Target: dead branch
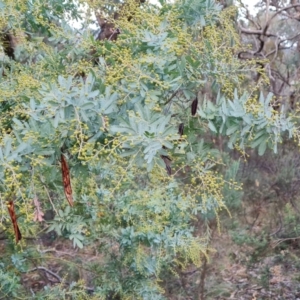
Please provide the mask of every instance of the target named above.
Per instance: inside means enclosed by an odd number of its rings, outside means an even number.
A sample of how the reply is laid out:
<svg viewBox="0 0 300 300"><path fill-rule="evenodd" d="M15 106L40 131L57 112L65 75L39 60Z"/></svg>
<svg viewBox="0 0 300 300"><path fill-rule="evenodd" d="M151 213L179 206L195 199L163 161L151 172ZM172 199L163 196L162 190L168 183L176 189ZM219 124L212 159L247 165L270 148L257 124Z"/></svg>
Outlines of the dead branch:
<svg viewBox="0 0 300 300"><path fill-rule="evenodd" d="M49 274L54 277L60 282L62 282L62 278L60 276L46 268L41 266L39 266L37 267L32 269L27 272L33 272L37 270L41 270Z"/></svg>
<svg viewBox="0 0 300 300"><path fill-rule="evenodd" d="M44 267L40 266L37 267L32 269L27 272L33 272L39 270L46 272L48 274L49 274L58 280L57 283L64 283L66 285L70 285L70 283L66 281L63 280L59 275ZM94 290L94 288L90 287L84 287L84 289L90 292L93 292Z"/></svg>
<svg viewBox="0 0 300 300"><path fill-rule="evenodd" d="M296 240L300 239L300 236L296 237L290 238L279 239L275 241L272 243L272 247L275 248L281 244L283 242L287 241Z"/></svg>

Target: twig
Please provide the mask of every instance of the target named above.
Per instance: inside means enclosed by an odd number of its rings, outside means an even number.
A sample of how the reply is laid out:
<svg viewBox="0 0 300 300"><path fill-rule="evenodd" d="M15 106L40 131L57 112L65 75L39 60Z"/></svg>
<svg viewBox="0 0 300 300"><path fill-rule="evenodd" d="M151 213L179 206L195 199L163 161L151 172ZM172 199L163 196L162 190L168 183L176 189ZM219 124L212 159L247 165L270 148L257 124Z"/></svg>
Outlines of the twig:
<svg viewBox="0 0 300 300"><path fill-rule="evenodd" d="M171 102L174 97L176 96L179 91L179 89L177 89L170 97L165 103L164 114L167 115L170 109L172 102ZM166 107L168 103L170 103L168 107Z"/></svg>
<svg viewBox="0 0 300 300"><path fill-rule="evenodd" d="M74 255L76 254L67 253L69 252L59 251L54 248L49 248L51 249L39 250L38 251L38 252L43 254L44 253L50 252L54 252L60 255L68 255L72 257L76 256Z"/></svg>
<svg viewBox="0 0 300 300"><path fill-rule="evenodd" d="M49 193L45 185L44 184L44 188L48 196L50 202L54 211L55 211L56 215L58 215L58 213L52 201Z"/></svg>
<svg viewBox="0 0 300 300"><path fill-rule="evenodd" d="M181 272L182 276L183 275L189 276L194 274L195 273L200 271L199 267L198 269L197 267L196 269L191 271L185 272Z"/></svg>
<svg viewBox="0 0 300 300"><path fill-rule="evenodd" d="M58 275L55 273L44 267L39 266L35 268L28 271L28 272L32 272L38 270L42 270L56 278L59 282L62 282L62 278Z"/></svg>
<svg viewBox="0 0 300 300"><path fill-rule="evenodd" d="M4 211L4 207L2 197L0 197L1 209L3 211ZM2 223L4 219L4 215L2 214L0 222Z"/></svg>
<svg viewBox="0 0 300 300"><path fill-rule="evenodd" d="M44 271L57 279L59 283L65 282L63 283L66 285L70 285L70 283L65 281L63 281L63 280L60 276L46 268L41 266L39 266L37 267L32 269L27 272L32 272L37 270L41 270ZM85 290L92 292L94 291L94 288L90 287L84 287ZM52 279L51 281L53 282Z"/></svg>
<svg viewBox="0 0 300 300"><path fill-rule="evenodd" d="M270 1L268 0L266 0L266 20L268 23L269 15L269 9Z"/></svg>
<svg viewBox="0 0 300 300"><path fill-rule="evenodd" d="M204 261L202 267L201 275L200 275L199 292L199 300L205 300L205 293L204 295L205 289L205 281L206 273L208 268L207 267L207 259L204 255Z"/></svg>
<svg viewBox="0 0 300 300"><path fill-rule="evenodd" d="M274 248L276 247L283 242L291 240L295 240L300 239L300 236L292 238L288 238L280 239L274 242L274 245L271 246Z"/></svg>
<svg viewBox="0 0 300 300"><path fill-rule="evenodd" d="M240 23L239 26L241 33L248 34L257 35L259 40L260 44L257 49L254 53L252 53L248 51L243 51L238 54L239 59L240 58L245 58L241 55L244 53L252 54L254 56L260 54L261 54L265 44L264 38L267 37L274 37L280 42L276 44L275 54L276 53L280 50L279 46L282 41L278 35L271 33L267 32L273 19L279 14L292 8L296 8L300 6L300 4L294 4L283 8L275 12L270 18L268 17L269 5L269 1L267 1L267 5L266 20L267 20L263 28L259 30L253 29L249 29L242 27ZM276 56L277 55L272 59L274 60ZM288 17L291 18L291 16Z"/></svg>
<svg viewBox="0 0 300 300"><path fill-rule="evenodd" d="M167 104L175 97L179 90L177 90L174 92L173 93L170 97L165 103L165 106Z"/></svg>
<svg viewBox="0 0 300 300"><path fill-rule="evenodd" d="M272 236L277 234L277 233L281 231L282 227L282 223L281 216L280 217L280 225L278 229L274 232L269 235Z"/></svg>

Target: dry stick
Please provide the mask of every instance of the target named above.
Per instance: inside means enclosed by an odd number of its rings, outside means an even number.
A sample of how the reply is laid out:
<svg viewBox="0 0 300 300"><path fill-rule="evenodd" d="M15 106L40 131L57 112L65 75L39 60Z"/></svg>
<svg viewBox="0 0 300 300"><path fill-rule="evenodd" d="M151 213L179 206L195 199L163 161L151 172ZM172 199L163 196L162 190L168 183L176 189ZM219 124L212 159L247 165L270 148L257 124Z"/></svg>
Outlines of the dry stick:
<svg viewBox="0 0 300 300"><path fill-rule="evenodd" d="M1 209L1 211L4 211L4 206L3 202L2 197L0 197ZM2 223L4 219L4 214L2 214L0 222Z"/></svg>
<svg viewBox="0 0 300 300"><path fill-rule="evenodd" d="M271 244L273 244L272 247L275 248L280 244L283 242L291 240L296 240L300 239L300 236L292 238L286 238L277 240L273 243Z"/></svg>
<svg viewBox="0 0 300 300"><path fill-rule="evenodd" d="M59 283L62 283L63 281L63 279L57 274L44 267L40 266L37 267L32 269L27 272L32 272L37 270L41 270L49 274L57 279ZM94 291L94 288L89 287L85 287L83 288L89 291ZM64 280L64 284L66 284L70 285L70 283L65 281Z"/></svg>
<svg viewBox="0 0 300 300"><path fill-rule="evenodd" d="M241 33L257 35L263 35L267 37L277 37L277 35L270 33L264 33L262 29L260 30L249 29L242 27L239 23L239 27L241 31Z"/></svg>
<svg viewBox="0 0 300 300"><path fill-rule="evenodd" d="M39 266L37 267L32 269L27 272L32 272L38 270L42 270L56 278L59 282L62 282L62 278L58 275L55 273L44 267Z"/></svg>
<svg viewBox="0 0 300 300"><path fill-rule="evenodd" d="M266 19L268 23L269 15L269 10L270 0L266 0Z"/></svg>
<svg viewBox="0 0 300 300"><path fill-rule="evenodd" d="M250 34L254 34L268 36L268 37L272 36L276 37L278 36L273 34L267 33L267 31L268 29L272 20L279 14L282 12L291 8L295 8L300 6L300 4L295 4L281 9L276 12L269 18L264 27L262 30L254 30L243 28L243 27L239 25L240 28L242 33Z"/></svg>
<svg viewBox="0 0 300 300"><path fill-rule="evenodd" d="M270 238L272 236L274 236L279 232L282 230L283 224L282 220L282 216L279 210L278 209L279 213L280 225L278 229L274 232L270 234Z"/></svg>
<svg viewBox="0 0 300 300"><path fill-rule="evenodd" d="M205 300L205 280L208 268L208 261L206 256L204 254L204 263L203 261L202 269L200 275L200 282L198 288L198 300ZM216 226L213 227L211 231L210 240L212 240L214 234L216 229ZM210 222L212 225L216 225L216 223L217 222L214 221ZM209 225L208 228L210 229Z"/></svg>
<svg viewBox="0 0 300 300"><path fill-rule="evenodd" d="M296 38L300 36L300 33L297 34L289 38L283 39L278 38L280 39L280 40L277 45L278 50L284 50L289 49L292 47L292 46L296 41L290 46L288 46L280 47L280 44L287 41L296 39ZM266 58L267 57L275 53L277 50L275 50L277 49L273 50L266 54Z"/></svg>
<svg viewBox="0 0 300 300"><path fill-rule="evenodd" d="M268 21L266 24L265 28L265 32L267 30L271 22L277 15L286 10L288 10L292 8L296 8L300 6L300 4L293 4L295 5L291 5L283 8L275 12L272 16Z"/></svg>
<svg viewBox="0 0 300 300"><path fill-rule="evenodd" d="M258 35L258 40L260 41L260 45L258 49L253 53L248 51L243 51L238 54L239 58L244 58L240 56L240 55L245 53L255 55L261 54L262 49L263 50L265 42L263 38L266 37L275 37L280 40L280 39L277 34L272 34L267 32L272 21L275 17L276 16L282 12L288 10L292 8L296 8L300 6L300 4L294 4L276 11L269 19L267 14L267 20L264 26L261 30L254 30L243 28L239 23L239 27L241 31L241 33ZM267 8L268 6L268 2L270 1L267 1Z"/></svg>
<svg viewBox="0 0 300 300"><path fill-rule="evenodd" d="M117 34L119 32L118 29L117 30L116 28L110 36L108 40L109 42L114 35L115 34Z"/></svg>
<svg viewBox="0 0 300 300"><path fill-rule="evenodd" d="M205 286L205 279L208 268L207 265L207 259L204 255L204 261L202 267L201 275L200 275L199 292L199 300L205 300L205 294L204 296Z"/></svg>
<svg viewBox="0 0 300 300"><path fill-rule="evenodd" d="M55 211L56 215L58 215L58 213L53 203L49 193L45 185L44 184L44 188L48 196L50 202L54 211Z"/></svg>
<svg viewBox="0 0 300 300"><path fill-rule="evenodd" d="M289 71L288 74L288 79L284 78L284 77L278 70L272 69L271 70L271 71L274 75L275 76L284 83L289 86L292 85L289 82Z"/></svg>
<svg viewBox="0 0 300 300"><path fill-rule="evenodd" d="M250 22L254 24L257 29L261 29L261 27L252 17L250 13L248 8L247 7L243 5L243 7L246 11L246 19L250 21Z"/></svg>
<svg viewBox="0 0 300 300"><path fill-rule="evenodd" d="M165 107L163 112L166 116L167 115L170 109L172 103L172 99L176 96L179 91L179 87L176 91L174 91L170 98L164 103ZM167 104L169 103L169 105L167 108Z"/></svg>
<svg viewBox="0 0 300 300"><path fill-rule="evenodd" d="M49 248L51 249L39 250L38 251L38 252L43 254L44 253L50 252L54 252L60 255L67 255L72 257L77 256L77 253L73 254L69 253L70 252L59 251L54 248Z"/></svg>

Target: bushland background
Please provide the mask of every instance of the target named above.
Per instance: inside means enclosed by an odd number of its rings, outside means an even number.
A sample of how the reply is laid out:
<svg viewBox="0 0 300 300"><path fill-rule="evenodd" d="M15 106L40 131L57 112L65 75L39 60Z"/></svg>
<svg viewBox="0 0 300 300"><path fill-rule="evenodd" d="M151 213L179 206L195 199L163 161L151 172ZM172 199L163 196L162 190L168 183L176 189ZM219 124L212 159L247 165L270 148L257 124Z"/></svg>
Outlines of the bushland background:
<svg viewBox="0 0 300 300"><path fill-rule="evenodd" d="M149 2L145 1L74 1L52 0L48 1L0 0L0 130L0 299L300 299L300 205L299 102L300 24L300 4L297 0L285 1L259 1L253 10L241 1L186 0Z"/></svg>

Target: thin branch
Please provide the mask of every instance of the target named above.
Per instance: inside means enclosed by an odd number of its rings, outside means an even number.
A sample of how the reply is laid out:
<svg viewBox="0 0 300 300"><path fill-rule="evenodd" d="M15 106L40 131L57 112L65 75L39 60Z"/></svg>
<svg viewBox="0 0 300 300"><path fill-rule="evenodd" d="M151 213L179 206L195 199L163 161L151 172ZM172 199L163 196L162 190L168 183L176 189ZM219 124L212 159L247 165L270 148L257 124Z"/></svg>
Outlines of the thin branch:
<svg viewBox="0 0 300 300"><path fill-rule="evenodd" d="M59 283L65 282L64 283L64 284L69 285L70 285L70 283L65 281L63 281L63 280L60 276L48 269L44 267L40 266L37 267L32 269L27 272L33 272L39 270L41 270L49 274L57 279ZM94 290L94 288L90 287L86 287L85 285L84 289L88 291L93 292Z"/></svg>
<svg viewBox="0 0 300 300"><path fill-rule="evenodd" d="M274 45L275 43L275 54L271 61L270 62L271 65L277 57L279 48L280 42L277 41L281 39L278 37L275 42Z"/></svg>
<svg viewBox="0 0 300 300"><path fill-rule="evenodd" d="M179 90L176 90L165 103L165 105L169 103L177 94Z"/></svg>
<svg viewBox="0 0 300 300"><path fill-rule="evenodd" d="M32 272L38 270L42 270L54 277L60 282L62 282L62 278L58 275L55 273L44 267L39 266L35 268L28 271L28 272Z"/></svg>
<svg viewBox="0 0 300 300"><path fill-rule="evenodd" d="M276 11L269 19L267 14L267 21L264 27L260 30L248 29L241 26L241 24L238 24L240 29L241 33L248 34L257 35L260 42L260 44L258 48L255 53L252 54L254 55L259 54L263 50L265 42L263 37L274 37L278 40L280 41L276 48L271 54L276 53L279 49L279 44L283 42L278 35L270 33L267 32L272 21L277 15L283 12L293 8L300 7L300 4L295 4L283 8L277 11ZM267 1L267 12L265 13L268 13L269 1ZM239 57L240 58L244 58L240 56L240 52Z"/></svg>
<svg viewBox="0 0 300 300"><path fill-rule="evenodd" d="M273 69L271 69L271 71L274 75L274 76L280 80L287 85L290 86L290 84L288 80L277 70Z"/></svg>
<svg viewBox="0 0 300 300"><path fill-rule="evenodd" d="M248 8L244 6L245 10L246 8L247 15L246 13L246 18L251 22L259 29L261 29L261 28L260 24L253 19L250 13Z"/></svg>
<svg viewBox="0 0 300 300"><path fill-rule="evenodd" d="M264 30L263 29L259 30L249 29L242 27L239 23L239 27L242 33L249 34L259 35L263 35L269 37L277 37L277 35L270 33L264 33Z"/></svg>
<svg viewBox="0 0 300 300"><path fill-rule="evenodd" d="M274 236L275 235L282 230L283 225L282 218L280 211L279 210L279 215L280 225L276 231L270 234L270 236Z"/></svg>
<svg viewBox="0 0 300 300"><path fill-rule="evenodd" d="M55 211L56 215L58 215L58 213L53 203L49 193L48 190L44 184L44 188L48 196L50 202L54 211Z"/></svg>
<svg viewBox="0 0 300 300"><path fill-rule="evenodd" d="M200 268L197 268L191 271L183 272L184 271L180 272L182 275L189 276L194 274L195 273L200 271Z"/></svg>
<svg viewBox="0 0 300 300"><path fill-rule="evenodd" d="M207 259L208 258L204 257L204 261L202 267L202 271L201 271L199 287L198 286L199 295L198 299L200 300L204 300L205 298L205 279L208 268L207 263Z"/></svg>
<svg viewBox="0 0 300 300"><path fill-rule="evenodd" d="M274 244L273 247L274 248L276 247L283 242L292 240L296 240L300 239L300 236L292 238L286 238L277 240L272 244Z"/></svg>
<svg viewBox="0 0 300 300"><path fill-rule="evenodd" d="M284 43L284 42L293 40L300 36L300 33L297 34L292 37L281 40L277 43L277 46L275 50L273 50L266 54L266 58L267 57L271 55L280 50L284 50L292 48L294 44L296 41L294 42L289 46L280 47L280 44Z"/></svg>
<svg viewBox="0 0 300 300"><path fill-rule="evenodd" d="M279 14L284 11L286 11L292 8L300 7L300 3L298 4L296 4L285 7L275 12L272 16L268 21L265 26L266 29L266 31L269 26L272 20Z"/></svg>
<svg viewBox="0 0 300 300"><path fill-rule="evenodd" d="M266 19L268 23L269 15L269 9L270 1L268 0L266 0Z"/></svg>
<svg viewBox="0 0 300 300"><path fill-rule="evenodd" d="M54 252L60 255L67 255L73 257L77 255L78 254L72 254L68 252L60 251L59 251L54 248L52 248L43 250L38 249L38 252L43 253L41 254L49 252Z"/></svg>
<svg viewBox="0 0 300 300"><path fill-rule="evenodd" d="M171 102L174 97L176 96L179 91L179 88L174 92L173 93L170 97L165 103L165 107L168 103L170 103L169 106L164 108L164 114L167 115L170 109L172 102Z"/></svg>

